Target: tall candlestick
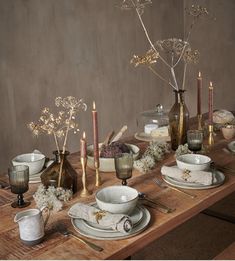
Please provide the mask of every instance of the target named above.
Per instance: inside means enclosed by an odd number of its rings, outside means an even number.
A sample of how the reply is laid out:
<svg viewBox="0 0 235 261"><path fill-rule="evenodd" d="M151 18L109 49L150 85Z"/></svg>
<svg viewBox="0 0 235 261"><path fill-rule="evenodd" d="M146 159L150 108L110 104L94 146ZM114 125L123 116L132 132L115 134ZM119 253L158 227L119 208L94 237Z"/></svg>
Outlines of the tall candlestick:
<svg viewBox="0 0 235 261"><path fill-rule="evenodd" d="M98 133L98 127L97 114L95 102L93 100L92 120L93 118L93 139L94 157L94 164L96 172L96 185L97 187L100 186L101 180L100 181L99 168L99 150Z"/></svg>
<svg viewBox="0 0 235 261"><path fill-rule="evenodd" d="M82 173L82 180L83 188L80 194L81 197L85 197L89 195L90 195L90 193L87 188L86 186L87 180L86 170L87 162L87 148L86 137L85 132L83 132L83 136L80 141L81 151L81 156L80 161L81 159Z"/></svg>
<svg viewBox="0 0 235 261"><path fill-rule="evenodd" d="M197 80L197 114L199 115L203 114L201 112L201 99L202 85L202 81L201 72L199 72Z"/></svg>
<svg viewBox="0 0 235 261"><path fill-rule="evenodd" d="M209 89L209 110L208 121L209 125L213 125L213 89L212 82L210 82Z"/></svg>
<svg viewBox="0 0 235 261"><path fill-rule="evenodd" d="M82 158L86 158L87 156L87 147L86 136L85 132L83 132L83 136L80 140L80 146L81 156Z"/></svg>

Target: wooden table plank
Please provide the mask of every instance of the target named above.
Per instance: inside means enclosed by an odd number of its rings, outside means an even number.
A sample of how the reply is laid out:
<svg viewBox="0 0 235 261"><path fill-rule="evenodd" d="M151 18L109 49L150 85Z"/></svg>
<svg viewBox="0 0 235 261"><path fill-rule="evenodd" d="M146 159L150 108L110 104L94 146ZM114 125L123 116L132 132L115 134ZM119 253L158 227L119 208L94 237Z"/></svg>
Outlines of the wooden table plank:
<svg viewBox="0 0 235 261"><path fill-rule="evenodd" d="M66 223L72 231L73 228L67 213L70 206L77 202L94 202L95 185L95 175L93 170L88 169L88 177L89 189L93 191L93 194L85 199L79 198L79 191L73 199L65 206L63 210L52 216L46 229L46 237L42 243L34 247L28 247L23 245L20 241L18 231L18 225L13 222L14 215L20 210L11 208L9 200L5 204L0 207L1 214L0 231L0 259L123 259L136 252L155 240L186 221L211 205L235 191L235 176L227 172L225 173L226 177L225 183L219 187L207 190L196 190L190 191L198 196L193 200L189 197L168 188L162 189L156 186L153 182L153 177L159 177L162 164L175 162L174 155L170 154L163 161L159 162L156 168L150 173L142 175L137 171L134 171L133 178L129 180L128 184L138 190L147 193L149 197L156 198L161 202L176 208L175 212L167 214L149 208L151 215L151 221L147 229L140 234L131 238L120 240L104 241L89 239L91 241L103 247L104 251L99 253L92 250L75 239L71 238L65 238L56 231L55 226L61 222ZM229 165L235 169L235 159L232 154L228 154L223 151L228 142L217 136L217 142L209 154L216 163L223 165ZM120 180L115 177L115 173L101 173L102 179L102 188L114 184L120 184ZM78 185L81 189L81 176L78 152L69 156L69 160L74 169L78 172ZM35 183L30 186L30 191L26 193L26 197L31 198L37 186ZM9 190L5 190L0 189L0 196L7 198L7 195L12 196ZM137 141L139 146L143 148L147 144ZM28 208L36 206L33 201Z"/></svg>

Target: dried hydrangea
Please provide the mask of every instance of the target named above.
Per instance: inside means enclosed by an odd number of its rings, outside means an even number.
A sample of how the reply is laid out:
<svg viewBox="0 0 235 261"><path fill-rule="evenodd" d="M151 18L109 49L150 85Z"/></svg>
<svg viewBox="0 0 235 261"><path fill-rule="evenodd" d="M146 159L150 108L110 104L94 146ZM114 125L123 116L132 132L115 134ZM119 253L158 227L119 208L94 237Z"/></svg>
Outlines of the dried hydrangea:
<svg viewBox="0 0 235 261"><path fill-rule="evenodd" d="M188 154L194 153L193 152L189 150L188 145L187 143L183 145L179 145L176 151L175 152L175 157L177 157L181 155Z"/></svg>
<svg viewBox="0 0 235 261"><path fill-rule="evenodd" d="M39 209L45 206L47 207L54 212L60 211L62 209L63 205L62 201L66 202L70 200L72 197L72 190L64 189L60 187L55 188L54 186L50 186L46 189L47 188L43 185L39 185L38 189L37 190L33 196L34 200L35 200L36 204Z"/></svg>
<svg viewBox="0 0 235 261"><path fill-rule="evenodd" d="M141 159L134 161L134 168L138 169L141 173L146 173L148 172L155 167L157 161L161 160L162 158L165 154L170 152L170 149L169 144L165 143L155 142L150 142L150 145L149 145L141 158Z"/></svg>

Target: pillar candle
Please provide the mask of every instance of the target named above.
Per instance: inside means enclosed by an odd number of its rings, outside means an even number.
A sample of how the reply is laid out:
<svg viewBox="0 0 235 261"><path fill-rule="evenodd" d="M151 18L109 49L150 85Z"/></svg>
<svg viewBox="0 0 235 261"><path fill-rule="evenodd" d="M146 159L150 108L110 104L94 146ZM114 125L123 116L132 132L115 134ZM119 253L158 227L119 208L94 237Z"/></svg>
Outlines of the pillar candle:
<svg viewBox="0 0 235 261"><path fill-rule="evenodd" d="M199 72L197 80L197 115L201 115L202 114L201 111L201 99L202 85L202 81L201 72Z"/></svg>
<svg viewBox="0 0 235 261"><path fill-rule="evenodd" d="M94 154L94 160L97 162L99 162L99 153L98 136L98 127L97 114L95 102L93 102L92 118L93 122L93 138Z"/></svg>
<svg viewBox="0 0 235 261"><path fill-rule="evenodd" d="M80 140L80 146L81 156L82 158L86 158L87 156L87 148L86 137L85 132L83 132L83 136Z"/></svg>
<svg viewBox="0 0 235 261"><path fill-rule="evenodd" d="M213 89L212 82L210 82L209 89L209 110L208 121L209 125L212 125L213 123Z"/></svg>

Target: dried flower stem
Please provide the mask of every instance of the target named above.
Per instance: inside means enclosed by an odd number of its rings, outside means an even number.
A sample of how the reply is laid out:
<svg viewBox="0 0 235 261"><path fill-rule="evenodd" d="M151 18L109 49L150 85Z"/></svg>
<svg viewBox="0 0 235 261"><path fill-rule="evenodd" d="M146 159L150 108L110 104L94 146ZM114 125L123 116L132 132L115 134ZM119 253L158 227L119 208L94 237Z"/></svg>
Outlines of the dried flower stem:
<svg viewBox="0 0 235 261"><path fill-rule="evenodd" d="M181 60L184 53L185 49L187 45L187 44L186 42L179 57L175 64L174 63L173 68L177 66L177 65Z"/></svg>
<svg viewBox="0 0 235 261"><path fill-rule="evenodd" d="M182 90L186 89L185 88L185 83L186 73L187 67L187 63L184 63L183 77L182 86Z"/></svg>
<svg viewBox="0 0 235 261"><path fill-rule="evenodd" d="M176 78L174 70L174 67L171 67L171 72L173 79L173 80L175 84L175 89L178 90L179 90Z"/></svg>
<svg viewBox="0 0 235 261"><path fill-rule="evenodd" d="M133 6L134 6L139 19L145 34L147 39L153 50L157 53L158 53L159 57L166 66L171 67L165 60L158 52L155 47L150 38L146 28L140 14L138 9L136 7L133 1L132 2Z"/></svg>
<svg viewBox="0 0 235 261"><path fill-rule="evenodd" d="M58 140L54 131L53 130L54 141L55 139L56 148L58 152L58 155L60 153L59 144L58 145Z"/></svg>
<svg viewBox="0 0 235 261"><path fill-rule="evenodd" d="M159 74L150 66L147 67L157 76L163 81L170 85L171 87L177 90L173 84L169 81L168 81Z"/></svg>

